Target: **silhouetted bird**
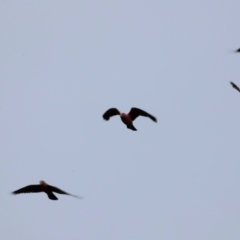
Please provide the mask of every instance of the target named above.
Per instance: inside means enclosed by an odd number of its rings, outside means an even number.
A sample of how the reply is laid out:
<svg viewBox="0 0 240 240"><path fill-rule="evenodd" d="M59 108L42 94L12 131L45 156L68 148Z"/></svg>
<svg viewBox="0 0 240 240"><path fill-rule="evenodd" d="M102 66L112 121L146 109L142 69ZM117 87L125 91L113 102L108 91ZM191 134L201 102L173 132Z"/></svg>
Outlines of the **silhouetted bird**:
<svg viewBox="0 0 240 240"><path fill-rule="evenodd" d="M230 83L232 86L234 88L238 91L240 92L240 89L235 83L231 82Z"/></svg>
<svg viewBox="0 0 240 240"><path fill-rule="evenodd" d="M78 196L70 194L54 186L49 185L45 182L41 180L39 185L29 185L25 187L19 189L11 193L13 194L30 193L34 193L45 192L48 196L49 199L54 200L58 200L58 198L52 193L54 192L59 194L63 194L72 196L78 198L83 198Z"/></svg>
<svg viewBox="0 0 240 240"><path fill-rule="evenodd" d="M157 119L153 116L146 112L140 109L136 108L131 108L130 112L128 114L122 113L117 109L115 108L110 108L110 109L106 111L103 115L103 117L105 120L109 120L111 116L120 115L120 117L122 121L127 127L128 128L134 131L138 131L137 130L133 125L133 121L139 116L149 117L149 118L155 122L157 122Z"/></svg>
<svg viewBox="0 0 240 240"><path fill-rule="evenodd" d="M240 53L240 48L234 51L238 53L239 51Z"/></svg>

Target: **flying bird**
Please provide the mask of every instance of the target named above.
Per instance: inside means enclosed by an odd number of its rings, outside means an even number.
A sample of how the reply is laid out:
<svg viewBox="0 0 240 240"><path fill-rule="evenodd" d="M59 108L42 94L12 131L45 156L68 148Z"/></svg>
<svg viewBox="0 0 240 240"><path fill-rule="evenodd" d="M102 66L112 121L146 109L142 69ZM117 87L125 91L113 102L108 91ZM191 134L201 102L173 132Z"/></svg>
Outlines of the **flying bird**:
<svg viewBox="0 0 240 240"><path fill-rule="evenodd" d="M234 88L238 91L240 92L240 89L235 83L231 82L230 83L232 86Z"/></svg>
<svg viewBox="0 0 240 240"><path fill-rule="evenodd" d="M240 52L240 48L234 51L237 53Z"/></svg>
<svg viewBox="0 0 240 240"><path fill-rule="evenodd" d="M40 181L40 184L36 185L29 185L25 187L19 189L11 193L15 195L17 194L26 193L34 193L45 192L48 196L49 199L54 200L58 200L58 198L52 193L54 192L59 194L63 194L72 196L78 198L83 198L78 196L70 194L54 186L49 185L45 182L44 181Z"/></svg>
<svg viewBox="0 0 240 240"><path fill-rule="evenodd" d="M122 121L127 127L129 129L134 130L132 131L137 131L133 124L133 121L139 116L149 117L152 121L157 122L157 119L153 116L146 112L138 108L131 108L130 112L127 114L120 112L118 109L114 108L109 108L103 115L103 119L107 121L107 120L111 119L109 118L116 115L120 115L120 117Z"/></svg>

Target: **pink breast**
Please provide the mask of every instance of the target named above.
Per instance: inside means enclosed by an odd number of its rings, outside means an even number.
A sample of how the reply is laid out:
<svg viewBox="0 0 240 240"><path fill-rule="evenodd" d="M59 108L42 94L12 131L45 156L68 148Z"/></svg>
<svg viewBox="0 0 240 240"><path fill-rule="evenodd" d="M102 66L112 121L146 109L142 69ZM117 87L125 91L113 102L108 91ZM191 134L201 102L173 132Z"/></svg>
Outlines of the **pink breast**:
<svg viewBox="0 0 240 240"><path fill-rule="evenodd" d="M132 120L131 119L127 114L123 114L121 117L122 122L127 125L131 125L132 124Z"/></svg>

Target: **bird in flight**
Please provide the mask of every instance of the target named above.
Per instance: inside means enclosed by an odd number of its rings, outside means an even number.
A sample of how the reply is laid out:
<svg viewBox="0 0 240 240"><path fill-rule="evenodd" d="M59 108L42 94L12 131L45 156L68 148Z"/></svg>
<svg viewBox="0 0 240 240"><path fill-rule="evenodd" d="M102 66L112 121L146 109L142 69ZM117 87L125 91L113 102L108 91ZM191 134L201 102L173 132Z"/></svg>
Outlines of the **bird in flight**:
<svg viewBox="0 0 240 240"><path fill-rule="evenodd" d="M237 53L240 52L240 48L234 51Z"/></svg>
<svg viewBox="0 0 240 240"><path fill-rule="evenodd" d="M133 121L139 116L149 117L152 121L157 122L157 119L153 116L146 112L138 108L131 108L130 112L127 114L120 112L118 109L114 108L109 108L103 115L103 119L107 121L107 120L111 119L109 118L116 115L120 115L120 117L122 121L127 127L129 129L134 130L132 131L137 131L133 124Z"/></svg>
<svg viewBox="0 0 240 240"><path fill-rule="evenodd" d="M232 86L234 88L238 91L240 92L240 89L235 83L231 82L230 83Z"/></svg>
<svg viewBox="0 0 240 240"><path fill-rule="evenodd" d="M25 187L19 189L11 193L15 195L17 194L26 193L34 193L45 192L48 196L49 199L54 200L58 200L58 198L52 193L54 192L59 194L63 194L72 196L78 198L83 198L78 196L70 194L54 186L49 185L45 182L44 181L40 181L40 184L36 185L29 185Z"/></svg>

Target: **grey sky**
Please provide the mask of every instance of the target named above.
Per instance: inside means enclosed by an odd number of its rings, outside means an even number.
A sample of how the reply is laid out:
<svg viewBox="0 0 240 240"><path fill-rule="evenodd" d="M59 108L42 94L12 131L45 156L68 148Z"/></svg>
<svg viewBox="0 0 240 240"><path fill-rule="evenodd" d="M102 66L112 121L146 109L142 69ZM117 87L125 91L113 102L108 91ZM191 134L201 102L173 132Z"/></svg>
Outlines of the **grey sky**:
<svg viewBox="0 0 240 240"><path fill-rule="evenodd" d="M9 240L75 239L98 240L204 240L240 240L240 161L239 154L240 132L240 94L230 86L229 81L233 81L240 86L240 55L232 52L240 46L239 13L240 1L178 1L174 0L158 1L28 1L0 1L0 132L0 178L1 184L0 239ZM146 118L138 118L134 124L138 131L134 132L126 128L116 116L106 123L101 115L111 106L127 113L132 106L142 108L158 118L157 124ZM50 201L45 194L29 194L13 196L9 192L30 184L37 184L41 179L73 194L84 196L83 201L59 194L59 201Z"/></svg>

